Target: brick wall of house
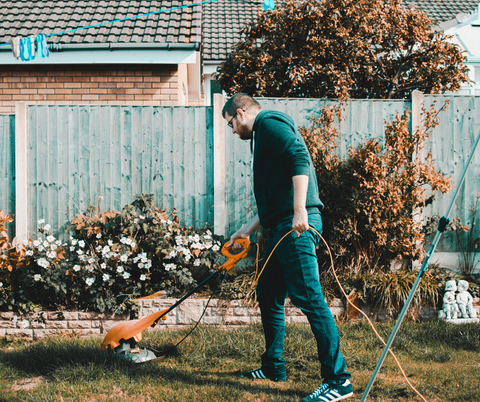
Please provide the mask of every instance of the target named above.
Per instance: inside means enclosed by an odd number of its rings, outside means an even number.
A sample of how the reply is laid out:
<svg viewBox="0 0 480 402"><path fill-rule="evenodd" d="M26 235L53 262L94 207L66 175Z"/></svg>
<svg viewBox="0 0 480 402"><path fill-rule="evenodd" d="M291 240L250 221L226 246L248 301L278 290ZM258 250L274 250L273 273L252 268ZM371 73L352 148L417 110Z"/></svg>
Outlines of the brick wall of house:
<svg viewBox="0 0 480 402"><path fill-rule="evenodd" d="M71 103L94 104L179 105L179 75L177 65L134 65L130 66L84 65L59 66L45 65L30 66L26 64L18 66L0 66L0 113L14 113L15 102L22 101L34 103L56 103L67 104Z"/></svg>

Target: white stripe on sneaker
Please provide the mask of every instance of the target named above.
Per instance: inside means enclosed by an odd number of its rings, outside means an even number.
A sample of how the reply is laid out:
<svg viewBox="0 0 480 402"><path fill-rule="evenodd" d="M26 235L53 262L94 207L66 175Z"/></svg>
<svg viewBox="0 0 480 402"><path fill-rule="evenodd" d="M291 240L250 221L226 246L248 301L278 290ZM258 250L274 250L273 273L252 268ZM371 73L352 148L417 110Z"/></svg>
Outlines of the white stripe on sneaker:
<svg viewBox="0 0 480 402"><path fill-rule="evenodd" d="M260 369L257 370L252 373L252 374L254 378L262 379L266 379L266 377L262 370Z"/></svg>

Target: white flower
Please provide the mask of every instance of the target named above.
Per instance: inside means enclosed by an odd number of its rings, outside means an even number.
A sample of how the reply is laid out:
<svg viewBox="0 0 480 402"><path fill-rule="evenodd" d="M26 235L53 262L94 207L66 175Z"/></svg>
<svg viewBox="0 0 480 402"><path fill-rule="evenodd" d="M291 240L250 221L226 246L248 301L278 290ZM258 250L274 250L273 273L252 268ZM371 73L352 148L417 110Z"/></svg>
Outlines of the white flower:
<svg viewBox="0 0 480 402"><path fill-rule="evenodd" d="M124 254L120 256L120 261L125 262L128 260L128 256L125 254Z"/></svg>
<svg viewBox="0 0 480 402"><path fill-rule="evenodd" d="M123 278L126 279L128 279L130 277L130 273L126 272L123 273Z"/></svg>
<svg viewBox="0 0 480 402"><path fill-rule="evenodd" d="M146 275L144 274L143 274L140 276L140 280L143 281L147 280L146 279Z"/></svg>
<svg viewBox="0 0 480 402"><path fill-rule="evenodd" d="M206 242L205 244L205 248L208 249L212 247L213 246L212 242Z"/></svg>
<svg viewBox="0 0 480 402"><path fill-rule="evenodd" d="M77 253L80 255L84 254L83 253L83 250L79 249L78 251L77 249Z"/></svg>
<svg viewBox="0 0 480 402"><path fill-rule="evenodd" d="M144 219L146 218L142 215L140 215L139 217L140 219Z"/></svg>
<svg viewBox="0 0 480 402"><path fill-rule="evenodd" d="M42 224L46 222L45 221L44 219L40 219L39 221L38 219L38 224Z"/></svg>
<svg viewBox="0 0 480 402"><path fill-rule="evenodd" d="M24 319L26 320L22 320L21 324L20 322L20 326L23 330L24 329L28 328L30 324L28 320Z"/></svg>
<svg viewBox="0 0 480 402"><path fill-rule="evenodd" d="M215 245L212 246L212 250L215 251L217 251L221 248L219 246L215 244Z"/></svg>
<svg viewBox="0 0 480 402"><path fill-rule="evenodd" d="M83 263L87 258L87 256L85 255L80 255L79 258ZM80 249L79 251L81 251Z"/></svg>
<svg viewBox="0 0 480 402"><path fill-rule="evenodd" d="M177 256L177 252L178 251L172 250L167 257L164 258L169 259L176 257L174 256Z"/></svg>
<svg viewBox="0 0 480 402"><path fill-rule="evenodd" d="M39 252L41 252L45 249L44 248L43 246L39 246L38 249Z"/></svg>
<svg viewBox="0 0 480 402"><path fill-rule="evenodd" d="M175 239L177 245L183 245L184 243L183 236L176 236Z"/></svg>
<svg viewBox="0 0 480 402"><path fill-rule="evenodd" d="M37 247L42 243L38 240L35 240L33 243L34 246Z"/></svg>
<svg viewBox="0 0 480 402"><path fill-rule="evenodd" d="M78 265L74 265L73 270L77 272L82 268Z"/></svg>
<svg viewBox="0 0 480 402"><path fill-rule="evenodd" d="M150 260L149 262L146 263L144 267L144 268L149 269L150 269L152 265Z"/></svg>
<svg viewBox="0 0 480 402"><path fill-rule="evenodd" d="M39 274L35 274L34 276L34 280L37 282L41 280L41 275Z"/></svg>
<svg viewBox="0 0 480 402"><path fill-rule="evenodd" d="M58 240L54 243L59 246L61 245L61 241L59 240Z"/></svg>
<svg viewBox="0 0 480 402"><path fill-rule="evenodd" d="M112 240L108 240L107 243L109 246L113 246L113 244L114 244Z"/></svg>
<svg viewBox="0 0 480 402"><path fill-rule="evenodd" d="M95 281L95 278L88 278L84 281L86 282L87 286L91 286Z"/></svg>
<svg viewBox="0 0 480 402"><path fill-rule="evenodd" d="M47 268L49 266L49 262L45 259L43 258L39 258L41 259L37 260L37 264L42 267L45 268Z"/></svg>
<svg viewBox="0 0 480 402"><path fill-rule="evenodd" d="M101 232L100 234L99 232L96 236L97 239L100 239L102 236Z"/></svg>
<svg viewBox="0 0 480 402"><path fill-rule="evenodd" d="M46 254L48 258L55 259L57 255L58 254L54 251L50 251L52 252L47 252Z"/></svg>
<svg viewBox="0 0 480 402"><path fill-rule="evenodd" d="M3 282L0 282L0 287L3 287Z"/></svg>
<svg viewBox="0 0 480 402"><path fill-rule="evenodd" d="M95 259L93 258L89 258L88 261L89 264L93 264L95 261Z"/></svg>
<svg viewBox="0 0 480 402"><path fill-rule="evenodd" d="M81 239L78 243L78 244L82 249L85 245L85 242L82 240Z"/></svg>
<svg viewBox="0 0 480 402"><path fill-rule="evenodd" d="M106 263L103 263L100 265L102 269L105 269L107 267Z"/></svg>
<svg viewBox="0 0 480 402"><path fill-rule="evenodd" d="M50 235L48 236L47 237L47 241L51 243L55 241L55 237L51 235Z"/></svg>
<svg viewBox="0 0 480 402"><path fill-rule="evenodd" d="M51 250L56 250L57 248L58 247L54 244L53 243L50 247Z"/></svg>
<svg viewBox="0 0 480 402"><path fill-rule="evenodd" d="M34 253L33 250L27 250L26 253L27 256L33 256Z"/></svg>
<svg viewBox="0 0 480 402"><path fill-rule="evenodd" d="M134 219L134 223L136 224L140 221L137 219L138 218Z"/></svg>
<svg viewBox="0 0 480 402"><path fill-rule="evenodd" d="M75 247L71 246L70 249L70 251L74 251L75 249Z"/></svg>
<svg viewBox="0 0 480 402"><path fill-rule="evenodd" d="M193 264L195 266L199 266L201 262L200 259L196 259Z"/></svg>
<svg viewBox="0 0 480 402"><path fill-rule="evenodd" d="M89 272L93 272L94 268L93 266L89 265L87 265L86 268Z"/></svg>
<svg viewBox="0 0 480 402"><path fill-rule="evenodd" d="M110 275L108 274L103 274L103 278L102 276L104 282L108 281L110 279Z"/></svg>
<svg viewBox="0 0 480 402"><path fill-rule="evenodd" d="M50 231L51 226L48 224L44 226L44 229L48 231L49 229Z"/></svg>
<svg viewBox="0 0 480 402"><path fill-rule="evenodd" d="M117 268L117 272L120 273L122 273L124 270L123 266L118 266Z"/></svg>
<svg viewBox="0 0 480 402"><path fill-rule="evenodd" d="M172 263L168 264L167 263L164 267L166 271L168 271L172 269L172 270L176 268L176 265Z"/></svg>
<svg viewBox="0 0 480 402"><path fill-rule="evenodd" d="M44 240L43 245L46 249L49 245L50 244L46 241L45 242Z"/></svg>
<svg viewBox="0 0 480 402"><path fill-rule="evenodd" d="M143 263L139 263L138 266L140 268L144 268L144 264Z"/></svg>
<svg viewBox="0 0 480 402"><path fill-rule="evenodd" d="M133 241L132 240L131 247L134 248L136 247L136 243Z"/></svg>
<svg viewBox="0 0 480 402"><path fill-rule="evenodd" d="M71 240L71 244L74 245L76 245L78 241L77 239L73 238Z"/></svg>

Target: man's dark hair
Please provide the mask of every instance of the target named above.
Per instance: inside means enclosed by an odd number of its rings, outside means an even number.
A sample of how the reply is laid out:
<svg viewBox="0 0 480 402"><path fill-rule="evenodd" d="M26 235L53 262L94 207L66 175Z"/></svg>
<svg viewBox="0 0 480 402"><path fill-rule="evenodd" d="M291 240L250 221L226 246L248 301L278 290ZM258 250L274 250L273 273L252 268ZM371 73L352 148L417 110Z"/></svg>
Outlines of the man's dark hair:
<svg viewBox="0 0 480 402"><path fill-rule="evenodd" d="M242 93L238 93L227 100L222 110L222 115L224 118L226 113L233 117L236 113L237 109L241 109L245 111L251 108L255 108L261 110L261 106L255 99L248 95Z"/></svg>

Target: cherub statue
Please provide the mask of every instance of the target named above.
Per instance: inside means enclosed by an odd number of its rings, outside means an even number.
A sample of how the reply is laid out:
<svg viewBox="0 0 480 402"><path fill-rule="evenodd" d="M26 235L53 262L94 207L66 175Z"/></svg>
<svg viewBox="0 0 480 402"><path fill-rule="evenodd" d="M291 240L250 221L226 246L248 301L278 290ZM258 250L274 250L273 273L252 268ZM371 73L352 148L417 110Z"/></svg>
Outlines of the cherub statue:
<svg viewBox="0 0 480 402"><path fill-rule="evenodd" d="M446 291L443 298L443 310L446 316L447 321L448 320L457 318L458 311L458 307L456 302L455 293L457 289L455 280L451 280L446 282L445 289Z"/></svg>
<svg viewBox="0 0 480 402"><path fill-rule="evenodd" d="M456 301L459 309L461 313L462 318L476 318L476 311L473 306L473 298L467 290L469 287L469 283L463 279L458 282L458 293L456 297Z"/></svg>

